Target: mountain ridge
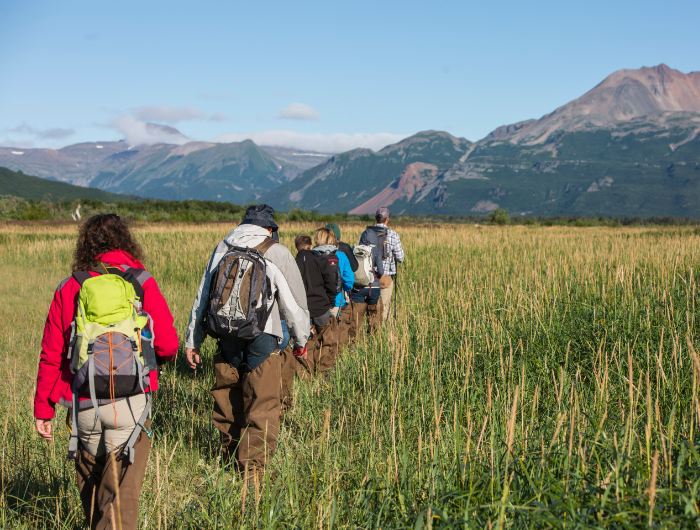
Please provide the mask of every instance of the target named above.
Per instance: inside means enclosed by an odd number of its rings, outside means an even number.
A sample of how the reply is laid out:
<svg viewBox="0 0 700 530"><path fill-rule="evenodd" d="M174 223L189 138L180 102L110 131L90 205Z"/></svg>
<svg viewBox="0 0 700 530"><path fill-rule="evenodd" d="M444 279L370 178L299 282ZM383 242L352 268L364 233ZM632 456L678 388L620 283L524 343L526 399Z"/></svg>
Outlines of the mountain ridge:
<svg viewBox="0 0 700 530"><path fill-rule="evenodd" d="M340 211L342 206L352 213L373 213L377 206L391 206L394 213L447 214L483 214L503 206L516 215L688 215L700 217L700 72L684 74L663 64L656 67L616 71L580 97L542 117L500 127L465 150L461 157L446 168L424 156L405 161L397 144L379 151L387 155L397 153L390 173L368 166L362 179L350 179L345 188L330 189L325 182L332 174L346 175L351 168L347 153L335 156L333 168L307 171L295 180L262 196L278 205L288 204L325 213ZM365 188L368 181L374 185L369 194L353 193L352 187ZM352 200L327 200L334 192ZM415 136L428 135L448 134L426 131ZM404 139L404 146L417 138Z"/></svg>
<svg viewBox="0 0 700 530"><path fill-rule="evenodd" d="M447 214L486 213L502 206L517 215L700 215L700 72L682 73L663 64L653 67L615 71L583 95L539 118L501 126L476 143L436 130L423 131L377 151L360 148L330 156L276 147L260 148L249 140L233 144L198 142L131 147L121 142L75 144L58 151L30 150L26 153L0 147L0 163L26 172L120 192L129 191L151 197L169 199L199 198L237 202L263 201L283 210L291 206L328 213L342 212L371 213L378 206L391 206L396 213ZM157 129L158 135L174 135L180 131ZM302 160L305 171L290 162Z"/></svg>
<svg viewBox="0 0 700 530"><path fill-rule="evenodd" d="M485 139L506 139L517 143L524 142L534 144L540 144L546 141L553 132L565 126L570 130L579 130L588 127L610 126L617 122L626 122L632 119L667 112L700 112L700 71L686 74L662 64L655 67L643 67L637 70L629 69L619 70L611 74L593 88L581 96L547 114L538 120L526 120L515 124L499 127L488 135Z"/></svg>
<svg viewBox="0 0 700 530"><path fill-rule="evenodd" d="M147 197L163 199L211 199L242 203L257 199L261 194L301 174L302 170L269 154L250 140L227 144L193 141L182 144L164 144L129 146L124 142L86 142L67 146L59 150L0 148L0 166L85 187L95 187L117 193L134 193ZM180 134L175 128L167 128L170 135Z"/></svg>

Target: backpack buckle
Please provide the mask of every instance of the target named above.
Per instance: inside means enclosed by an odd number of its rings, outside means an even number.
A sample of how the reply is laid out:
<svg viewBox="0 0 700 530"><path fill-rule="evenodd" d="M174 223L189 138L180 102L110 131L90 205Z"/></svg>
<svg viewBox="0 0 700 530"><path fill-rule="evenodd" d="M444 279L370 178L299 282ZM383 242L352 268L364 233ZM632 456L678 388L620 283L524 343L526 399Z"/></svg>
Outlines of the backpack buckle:
<svg viewBox="0 0 700 530"><path fill-rule="evenodd" d="M90 341L89 342L87 348L87 353L88 355L92 355L94 350L94 341L92 340Z"/></svg>
<svg viewBox="0 0 700 530"><path fill-rule="evenodd" d="M134 338L130 338L130 339L132 346L132 350L136 355L139 352L137 343L135 339Z"/></svg>

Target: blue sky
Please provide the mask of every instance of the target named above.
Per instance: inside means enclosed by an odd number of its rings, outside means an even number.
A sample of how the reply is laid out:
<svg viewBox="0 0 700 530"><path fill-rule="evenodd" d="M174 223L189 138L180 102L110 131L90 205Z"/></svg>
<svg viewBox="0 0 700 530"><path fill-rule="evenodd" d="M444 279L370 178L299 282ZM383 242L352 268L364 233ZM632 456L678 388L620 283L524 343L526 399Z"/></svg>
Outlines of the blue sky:
<svg viewBox="0 0 700 530"><path fill-rule="evenodd" d="M240 2L121 1L109 2L6 0L0 3L0 145L54 148L82 141L143 140L145 121L171 125L191 139L229 141L250 137L259 142L332 152L364 145L375 148L425 129L436 129L477 141L498 126L538 117L579 96L617 69L666 64L684 72L700 70L699 1L513 1L472 2L468 1Z"/></svg>

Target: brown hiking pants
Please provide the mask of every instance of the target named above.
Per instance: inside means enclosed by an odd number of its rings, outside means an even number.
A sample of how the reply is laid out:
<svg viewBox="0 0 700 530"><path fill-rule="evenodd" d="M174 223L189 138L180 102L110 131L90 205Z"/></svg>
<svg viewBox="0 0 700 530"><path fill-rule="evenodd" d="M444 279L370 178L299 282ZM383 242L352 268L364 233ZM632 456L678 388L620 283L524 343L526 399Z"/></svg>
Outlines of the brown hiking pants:
<svg viewBox="0 0 700 530"><path fill-rule="evenodd" d="M279 432L281 364L279 352L275 352L253 370L247 373L232 367L218 353L214 358L214 366L216 383L210 391L215 400L212 416L213 423L221 433L222 449L225 458L235 456L237 467L241 472L247 467L254 469L262 469L275 451Z"/></svg>
<svg viewBox="0 0 700 530"><path fill-rule="evenodd" d="M327 323L321 326L313 325L313 336L307 343L307 361L299 360L297 369L302 377L314 376L331 370L335 365L338 346L338 321L331 315Z"/></svg>
<svg viewBox="0 0 700 530"><path fill-rule="evenodd" d="M351 310L350 318L349 337L355 340L361 328L366 313L367 314L368 326L368 333L372 333L380 328L382 320L382 301L380 297L376 305L369 305L365 303L353 302L350 303Z"/></svg>
<svg viewBox="0 0 700 530"><path fill-rule="evenodd" d="M281 403L280 414L280 422L292 405L293 400L292 395L292 388L295 374L299 363L293 354L292 345L288 345L280 354L281 372L281 386L280 399Z"/></svg>
<svg viewBox="0 0 700 530"><path fill-rule="evenodd" d="M344 344L348 343L350 340L350 331L352 319L352 307L349 303L342 311L338 320L338 338L339 348L338 353L340 353Z"/></svg>
<svg viewBox="0 0 700 530"><path fill-rule="evenodd" d="M121 450L113 460L109 452L100 456L93 456L81 445L76 457L76 468L81 502L90 528L94 530L111 530L112 528L126 530L134 530L138 527L139 499L147 465L150 448L150 441L146 433L142 430L134 446L135 458L133 465L129 463L129 458L121 455ZM145 427L150 430L150 419L145 422Z"/></svg>

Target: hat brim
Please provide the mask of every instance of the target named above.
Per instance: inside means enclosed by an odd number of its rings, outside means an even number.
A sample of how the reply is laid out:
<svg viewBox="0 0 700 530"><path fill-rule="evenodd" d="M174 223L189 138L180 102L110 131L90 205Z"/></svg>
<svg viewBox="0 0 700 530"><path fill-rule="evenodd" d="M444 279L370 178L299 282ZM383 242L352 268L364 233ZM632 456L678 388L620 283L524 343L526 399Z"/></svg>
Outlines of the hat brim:
<svg viewBox="0 0 700 530"><path fill-rule="evenodd" d="M245 219L239 224L243 225L246 224L250 224L263 227L270 227L275 229L279 228L277 224L273 221L267 221L256 219Z"/></svg>

